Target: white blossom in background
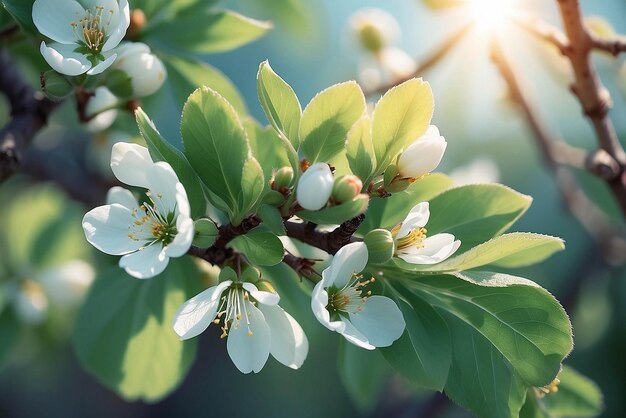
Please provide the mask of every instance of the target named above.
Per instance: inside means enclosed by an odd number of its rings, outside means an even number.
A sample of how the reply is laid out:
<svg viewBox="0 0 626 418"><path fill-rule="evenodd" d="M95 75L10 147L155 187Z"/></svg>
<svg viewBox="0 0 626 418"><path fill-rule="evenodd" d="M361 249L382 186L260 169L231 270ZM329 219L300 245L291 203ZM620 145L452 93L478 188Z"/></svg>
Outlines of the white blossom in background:
<svg viewBox="0 0 626 418"><path fill-rule="evenodd" d="M403 151L398 160L397 168L401 177L406 178L419 178L431 172L436 169L441 161L447 147L447 143L436 126L430 125L425 133Z"/></svg>
<svg viewBox="0 0 626 418"><path fill-rule="evenodd" d="M161 60L155 55L151 51L149 46L143 43L135 42L124 42L117 50L118 56L112 67L123 71L130 77L134 97L143 97L148 96L158 91L166 80L167 74L165 67Z"/></svg>
<svg viewBox="0 0 626 418"><path fill-rule="evenodd" d="M399 40L401 34L399 25L397 21L391 14L384 10L377 8L366 8L358 11L350 17L349 24L361 47L372 52L379 52L393 43Z"/></svg>
<svg viewBox="0 0 626 418"><path fill-rule="evenodd" d="M111 157L111 167L117 179L126 184L147 189L146 193L151 203L139 203L130 191L119 187L113 187L108 193L106 205L95 208L86 214L83 219L83 227L87 240L99 250L112 255L122 255L119 264L131 276L142 279L154 277L159 274L166 268L170 258L183 256L190 247L194 234L193 222L190 216L190 208L186 192L174 171L167 162L153 162L146 147L135 144L121 142L114 145Z"/></svg>
<svg viewBox="0 0 626 418"><path fill-rule="evenodd" d="M23 322L30 325L40 325L47 317L49 306L49 300L41 285L32 279L25 279L18 286L12 288L9 297L12 303L14 311L17 317Z"/></svg>
<svg viewBox="0 0 626 418"><path fill-rule="evenodd" d="M85 108L85 114L92 119L87 123L87 127L90 132L99 132L107 129L114 123L118 113L116 106L119 104L119 100L107 87L101 86L96 88L93 96L89 99Z"/></svg>
<svg viewBox="0 0 626 418"><path fill-rule="evenodd" d="M364 279L360 273L365 269L368 259L368 251L366 245L361 242L349 244L341 248L334 257L330 265L322 273L322 280L316 284L312 294L311 306L314 314L321 324L330 330L342 334L349 342L365 349L372 350L376 348L389 346L403 334L405 327L405 322L400 310L393 300L384 296L376 295L372 296L371 291L365 291L366 286L374 282L374 278Z"/></svg>
<svg viewBox="0 0 626 418"><path fill-rule="evenodd" d="M227 351L234 364L242 373L259 372L264 366L270 354L279 362L293 369L298 369L303 363L308 353L308 341L301 327L294 318L278 306L279 297L277 293L259 290L253 283L239 282L228 280L206 290L184 303L174 315L173 324L174 331L184 340L192 338L206 330L211 323L222 324L222 338L227 338Z"/></svg>
<svg viewBox="0 0 626 418"><path fill-rule="evenodd" d="M55 305L66 307L76 307L84 297L87 291L93 282L96 274L92 265L82 260L72 260L57 267L51 268L43 271L37 275L37 280L41 285L51 303Z"/></svg>
<svg viewBox="0 0 626 418"><path fill-rule="evenodd" d="M130 23L129 6L128 0L92 0L36 0L33 5L32 14L33 21L39 32L55 42L51 43L41 42L40 50L44 58L54 70L65 75L74 76L86 73L90 75L98 74L109 68L117 57L114 51L125 35Z"/></svg>
<svg viewBox="0 0 626 418"><path fill-rule="evenodd" d="M459 186L472 184L491 183L499 182L500 176L500 172L495 162L489 158L483 157L479 157L468 164L460 167L452 171L449 176L454 182L455 186Z"/></svg>
<svg viewBox="0 0 626 418"><path fill-rule="evenodd" d="M390 84L397 80L402 80L407 78L414 74L417 68L417 61L402 49L395 47L387 47L377 54L364 58L359 65L359 82L367 89L375 89L382 85Z"/></svg>
<svg viewBox="0 0 626 418"><path fill-rule="evenodd" d="M455 239L454 235L447 233L442 233L427 237L427 233L426 226L430 215L428 202L423 202L413 207L403 222L395 227L392 231L396 246L396 256L411 264L436 264L445 260L455 253L461 245L460 241Z"/></svg>
<svg viewBox="0 0 626 418"><path fill-rule="evenodd" d="M332 193L334 182L334 177L327 163L315 163L305 171L299 180L296 192L297 200L301 207L308 210L318 210L323 208L327 203Z"/></svg>

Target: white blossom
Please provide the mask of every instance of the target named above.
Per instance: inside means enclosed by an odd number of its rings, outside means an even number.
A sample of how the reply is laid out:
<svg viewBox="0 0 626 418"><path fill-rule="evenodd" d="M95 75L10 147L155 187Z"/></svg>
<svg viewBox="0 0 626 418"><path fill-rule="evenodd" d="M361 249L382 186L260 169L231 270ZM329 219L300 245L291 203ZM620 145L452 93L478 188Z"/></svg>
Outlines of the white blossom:
<svg viewBox="0 0 626 418"><path fill-rule="evenodd" d="M455 240L454 235L447 233L442 233L427 237L427 230L424 228L428 222L430 214L428 202L422 202L411 209L405 220L392 230L396 245L396 255L405 261L412 264L436 264L447 259L457 251L461 244L460 240Z"/></svg>
<svg viewBox="0 0 626 418"><path fill-rule="evenodd" d="M117 50L118 56L112 68L124 71L130 79L132 86L134 97L144 97L152 94L159 90L165 81L167 74L165 67L161 60L155 55L151 51L149 46L143 43L135 42L128 42L122 44Z"/></svg>
<svg viewBox="0 0 626 418"><path fill-rule="evenodd" d="M222 338L227 338L227 350L232 361L242 373L259 372L265 364L270 354L278 361L293 369L297 369L303 364L308 352L308 341L301 327L294 318L278 306L279 298L278 294L260 290L252 283L227 280L206 290L184 303L174 315L173 324L174 331L184 340L192 338L206 330L211 323L222 324Z"/></svg>
<svg viewBox="0 0 626 418"><path fill-rule="evenodd" d="M435 170L441 161L447 146L445 139L440 133L436 126L430 125L426 132L403 151L399 158L397 166L401 176L405 178L418 178L427 174Z"/></svg>
<svg viewBox="0 0 626 418"><path fill-rule="evenodd" d="M92 118L87 125L90 132L99 132L107 129L114 123L118 113L115 107L119 102L119 100L107 87L101 86L96 88L93 96L89 99L85 108L85 112L87 116Z"/></svg>
<svg viewBox="0 0 626 418"><path fill-rule="evenodd" d="M116 58L114 49L123 38L130 23L129 6L128 0L98 0L36 0L33 5L32 14L33 21L39 32L55 42L48 44L41 42L40 50L44 58L55 71L71 76L75 76L85 73L92 75L98 74L109 68Z"/></svg>
<svg viewBox="0 0 626 418"><path fill-rule="evenodd" d="M315 163L305 171L299 180L296 192L298 202L302 208L309 210L318 210L323 208L326 204L332 193L334 182L334 177L327 163Z"/></svg>
<svg viewBox="0 0 626 418"><path fill-rule="evenodd" d="M122 255L119 264L129 274L140 279L153 277L159 274L166 268L170 257L181 257L190 248L194 233L193 222L190 216L190 208L186 192L170 165L165 162L153 162L147 149L139 145L121 142L114 145L111 158L111 167L117 179L126 184L148 189L147 195L151 203L139 203L130 191L119 187L113 187L108 193L106 205L95 208L86 214L83 219L83 226L87 240L99 250L112 255Z"/></svg>
<svg viewBox="0 0 626 418"><path fill-rule="evenodd" d="M332 331L340 333L350 342L362 348L371 350L376 348L389 346L403 334L405 327L405 322L401 312L393 300L384 296L372 295L372 291L365 291L366 287L374 282L374 278L366 279L360 273L364 270L368 260L368 253L366 245L361 242L349 244L341 248L334 257L329 267L322 272L322 280L316 284L312 294L311 306L314 314L320 323Z"/></svg>

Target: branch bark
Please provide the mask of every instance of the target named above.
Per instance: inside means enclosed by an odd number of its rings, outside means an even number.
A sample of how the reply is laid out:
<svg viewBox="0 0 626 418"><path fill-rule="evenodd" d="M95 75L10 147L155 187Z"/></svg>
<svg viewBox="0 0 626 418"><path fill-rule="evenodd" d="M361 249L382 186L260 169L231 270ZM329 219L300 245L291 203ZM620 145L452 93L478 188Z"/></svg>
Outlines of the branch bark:
<svg viewBox="0 0 626 418"><path fill-rule="evenodd" d="M364 220L365 215L363 214L343 223L331 232L325 232L317 230L315 224L307 223L297 223L290 221L285 221L285 228L289 237L297 239L302 242L323 250L328 253L333 255L348 243L356 241L353 235Z"/></svg>
<svg viewBox="0 0 626 418"><path fill-rule="evenodd" d="M21 163L24 151L31 142L39 130L46 125L48 117L58 104L47 99L41 92L37 91L25 81L5 50L0 50L0 91L5 95L11 106L11 120L0 132L0 182L8 178L17 170Z"/></svg>

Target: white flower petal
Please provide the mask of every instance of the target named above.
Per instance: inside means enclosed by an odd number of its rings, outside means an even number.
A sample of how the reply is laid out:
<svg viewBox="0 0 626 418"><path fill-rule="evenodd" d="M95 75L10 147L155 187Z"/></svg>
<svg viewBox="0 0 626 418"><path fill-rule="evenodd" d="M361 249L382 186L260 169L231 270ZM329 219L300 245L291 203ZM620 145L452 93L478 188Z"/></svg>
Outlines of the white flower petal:
<svg viewBox="0 0 626 418"><path fill-rule="evenodd" d="M454 234L442 233L427 238L423 241L423 248L409 247L398 252L398 257L411 264L436 264L447 259L457 251L461 244L460 240L455 240Z"/></svg>
<svg viewBox="0 0 626 418"><path fill-rule="evenodd" d="M93 118L88 123L88 127L91 132L97 132L102 131L110 127L114 122L117 116L117 110L110 108L118 103L118 99L108 88L101 86L95 89L94 96L90 98L86 105L85 112L88 116Z"/></svg>
<svg viewBox="0 0 626 418"><path fill-rule="evenodd" d="M423 202L413 207L403 222L402 221L401 227L395 239L399 239L405 236L409 233L414 229L423 227L427 224L430 215L428 202Z"/></svg>
<svg viewBox="0 0 626 418"><path fill-rule="evenodd" d="M131 239L128 235L129 232L128 227L137 219L133 217L131 210L119 204L112 204L94 208L85 215L82 222L83 227L87 241L99 250L111 255L120 255L127 254L136 250L145 245L148 241L139 241Z"/></svg>
<svg viewBox="0 0 626 418"><path fill-rule="evenodd" d="M367 300L361 311L349 314L350 320L356 329L366 337L368 343L376 347L385 347L389 346L401 336L405 328L405 322L402 313L394 301L389 298L382 296L371 296Z"/></svg>
<svg viewBox="0 0 626 418"><path fill-rule="evenodd" d="M126 184L145 188L149 188L150 182L147 177L149 171L154 164L151 158L147 148L136 144L119 142L113 145L111 160L111 168L117 179Z"/></svg>
<svg viewBox="0 0 626 418"><path fill-rule="evenodd" d="M125 35L130 24L130 20L129 5L127 0L120 0L118 9L119 13L115 14L111 22L111 31L107 34L109 37L103 46L102 51L108 51L116 47L121 42Z"/></svg>
<svg viewBox="0 0 626 418"><path fill-rule="evenodd" d="M319 210L325 206L332 193L334 178L328 164L324 163L315 163L305 171L299 180L296 192L298 202L302 208L309 210Z"/></svg>
<svg viewBox="0 0 626 418"><path fill-rule="evenodd" d="M54 304L70 306L76 305L83 297L93 281L95 277L95 270L90 264L80 260L73 260L60 266L46 270L38 275L37 280L43 287L48 297Z"/></svg>
<svg viewBox="0 0 626 418"><path fill-rule="evenodd" d="M227 350L231 359L235 365L242 373L259 372L265 364L269 356L271 343L271 337L270 330L261 311L250 302L246 300L244 309L248 312L249 328L245 318L238 322L233 322L229 331L227 345Z"/></svg>
<svg viewBox="0 0 626 418"><path fill-rule="evenodd" d="M185 254L189 249L192 243L194 236L194 226L193 221L191 218L179 215L176 222L177 233L173 241L165 247L165 254L169 257L179 257Z"/></svg>
<svg viewBox="0 0 626 418"><path fill-rule="evenodd" d="M321 281L316 284L312 293L311 302L311 307L314 314L318 321L327 328L332 331L341 332L345 329L345 324L341 321L331 321L329 311L325 308L328 304L328 294L323 285L325 284Z"/></svg>
<svg viewBox="0 0 626 418"><path fill-rule="evenodd" d="M366 245L362 242L357 242L346 245L337 252L328 268L323 271L322 275L325 287L332 285L336 287L341 288L347 284L352 277L353 273L359 273L364 270L368 260L368 253Z"/></svg>
<svg viewBox="0 0 626 418"><path fill-rule="evenodd" d="M440 135L438 129L432 124L427 130L425 134L412 143L400 156L398 160L398 170L403 177L408 177L417 178L429 173L437 168L445 152L447 145L444 137Z"/></svg>
<svg viewBox="0 0 626 418"><path fill-rule="evenodd" d="M172 168L168 163L160 161L153 164L147 168L148 172L146 174L147 183L146 187L151 191L151 198L154 202L159 213L166 215L170 213L175 213L177 206L177 193L185 197L182 201L187 201L187 196L184 187L180 188L180 183L176 174Z"/></svg>
<svg viewBox="0 0 626 418"><path fill-rule="evenodd" d="M57 43L52 44L48 47L43 41L40 46L40 52L48 64L56 71L62 74L72 76L76 76L85 73L92 65L84 55L73 51L76 45L68 45Z"/></svg>
<svg viewBox="0 0 626 418"><path fill-rule="evenodd" d="M79 19L83 18L85 14L84 8L75 0L37 0L33 3L32 14L33 22L41 34L42 34L57 42L64 44L72 44L76 47L77 39L75 33L75 29L69 24L73 22L77 23Z"/></svg>
<svg viewBox="0 0 626 418"><path fill-rule="evenodd" d="M198 335L208 328L216 316L220 300L222 294L232 283L232 281L226 281L209 288L185 302L177 311L174 315L172 325L175 332L184 340L192 338Z"/></svg>
<svg viewBox="0 0 626 418"><path fill-rule="evenodd" d="M308 340L303 330L296 320L279 306L270 306L259 304L259 308L263 314L270 330L271 336L270 354L279 362L293 369L297 369L301 367L308 353Z"/></svg>
<svg viewBox="0 0 626 418"><path fill-rule="evenodd" d="M117 186L113 186L108 192L106 197L106 201L108 205L117 203L127 208L132 211L135 208L139 207L138 203L132 192L124 188Z"/></svg>
<svg viewBox="0 0 626 418"><path fill-rule="evenodd" d="M130 275L139 279L147 279L156 276L164 271L169 262L169 257L165 256L165 251L160 243L155 243L132 253L123 256L119 262L119 266L124 269Z"/></svg>
<svg viewBox="0 0 626 418"><path fill-rule="evenodd" d="M243 288L250 293L253 298L261 304L273 306L277 305L279 303L280 299L279 295L275 292L261 291L253 284L248 282L243 282Z"/></svg>
<svg viewBox="0 0 626 418"><path fill-rule="evenodd" d="M344 331L340 332L348 341L357 346L369 350L374 350L376 347L370 344L365 336L351 324L349 320L345 318L342 318L342 321L345 326Z"/></svg>
<svg viewBox="0 0 626 418"><path fill-rule="evenodd" d="M99 74L103 72L111 66L114 62L117 56L117 54L111 54L102 61L88 71L87 72L88 75L95 75Z"/></svg>

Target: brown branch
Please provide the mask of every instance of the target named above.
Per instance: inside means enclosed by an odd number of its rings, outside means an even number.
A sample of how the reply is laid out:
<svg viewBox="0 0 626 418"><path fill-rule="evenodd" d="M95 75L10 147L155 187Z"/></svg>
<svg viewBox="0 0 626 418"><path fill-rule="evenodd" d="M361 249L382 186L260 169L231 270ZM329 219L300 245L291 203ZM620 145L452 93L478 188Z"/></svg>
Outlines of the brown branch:
<svg viewBox="0 0 626 418"><path fill-rule="evenodd" d="M320 280L320 276L313 268L315 261L306 258L300 257L295 256L289 253L285 253L283 260L283 262L289 266L301 277L306 278L314 283L316 283Z"/></svg>
<svg viewBox="0 0 626 418"><path fill-rule="evenodd" d="M517 77L498 43L494 40L491 46L491 58L508 86L513 101L519 106L527 121L546 164L553 174L562 199L570 212L593 238L601 250L606 260L612 263L620 264L626 261L626 240L624 234L611 224L604 213L592 202L578 186L573 175L562 166L559 154L563 149L571 151L572 147L552 135L535 112L519 84ZM604 153L595 153L583 159L587 168L591 168L601 171L608 168L603 163ZM576 156L577 161L581 156Z"/></svg>
<svg viewBox="0 0 626 418"><path fill-rule="evenodd" d="M474 25L474 21L470 21L449 37L445 39L442 43L438 45L429 53L425 57L418 61L418 68L409 76L399 79L394 80L391 83L382 85L370 91L365 91L365 95L383 94L388 90L412 78L420 76L426 71L438 63L450 53L454 48L465 36Z"/></svg>
<svg viewBox="0 0 626 418"><path fill-rule="evenodd" d="M554 45L563 55L567 55L569 48L569 41L564 33L558 28L538 18L530 16L524 16L520 15L513 18L514 22L523 29L540 39L548 42Z"/></svg>
<svg viewBox="0 0 626 418"><path fill-rule="evenodd" d="M0 132L0 182L11 176L20 166L24 152L40 129L46 125L48 117L58 104L47 99L41 92L37 91L24 80L19 70L14 64L6 51L0 50L0 91L5 95L11 106L11 120Z"/></svg>
<svg viewBox="0 0 626 418"><path fill-rule="evenodd" d="M365 215L363 214L343 223L331 232L326 232L320 231L315 228L315 224L309 223L297 223L290 221L285 221L285 228L289 237L297 239L302 242L323 250L328 253L334 255L340 249L347 244L356 241L353 235L364 220Z"/></svg>
<svg viewBox="0 0 626 418"><path fill-rule="evenodd" d="M620 37L613 39L605 39L597 37L598 36L591 35L591 39L592 45L594 49L604 51L616 56L622 53L626 52L626 37Z"/></svg>

